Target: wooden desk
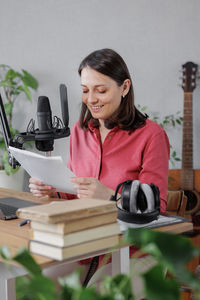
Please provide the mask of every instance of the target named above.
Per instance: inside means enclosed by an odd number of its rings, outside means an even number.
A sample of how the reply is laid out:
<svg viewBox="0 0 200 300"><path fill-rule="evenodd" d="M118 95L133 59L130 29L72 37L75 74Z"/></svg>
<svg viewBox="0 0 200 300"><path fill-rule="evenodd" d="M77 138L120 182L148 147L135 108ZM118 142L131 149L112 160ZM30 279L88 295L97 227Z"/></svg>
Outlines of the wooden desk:
<svg viewBox="0 0 200 300"><path fill-rule="evenodd" d="M0 220L0 246L7 245L13 256L19 248L19 247L24 246L28 248L29 238L30 237L29 232L30 227L28 224L24 226L20 227L19 225L20 219L16 219L7 221ZM26 274L25 270L21 267L17 266L18 265L14 266L14 274L6 268L2 258L0 256L0 287L1 295L0 299L9 300L15 300L15 283L14 279L18 276ZM129 247L125 247L112 252L112 274L114 275L118 273L129 273ZM52 266L56 268L59 265L98 255L107 253L110 249L105 249L100 251L94 252L77 257L73 259L65 260L62 262L55 261L55 260L37 255L33 255L36 260L42 268L46 268ZM48 198L38 199L36 198L29 193L25 192L13 191L6 189L0 188L0 198L7 197L14 197L45 204L55 200L60 201L59 199L46 199ZM191 230L193 229L192 223L183 223L157 228L156 229L164 232L179 233Z"/></svg>
<svg viewBox="0 0 200 300"><path fill-rule="evenodd" d="M4 245L8 246L10 250L12 255L14 255L19 248L19 247L24 246L28 248L28 244L30 237L29 231L30 227L29 224L28 224L24 226L19 226L20 221L23 221L19 219L14 219L12 220L0 220L0 246ZM52 201L60 201L59 199L45 198L39 199L33 196L31 193L5 189L4 188L0 188L0 198L7 197L14 197L26 200L35 202L41 204L46 204ZM37 255L33 255L37 262L41 265L45 267L50 265L53 261L52 259L44 257ZM2 261L2 259L0 256L0 261Z"/></svg>

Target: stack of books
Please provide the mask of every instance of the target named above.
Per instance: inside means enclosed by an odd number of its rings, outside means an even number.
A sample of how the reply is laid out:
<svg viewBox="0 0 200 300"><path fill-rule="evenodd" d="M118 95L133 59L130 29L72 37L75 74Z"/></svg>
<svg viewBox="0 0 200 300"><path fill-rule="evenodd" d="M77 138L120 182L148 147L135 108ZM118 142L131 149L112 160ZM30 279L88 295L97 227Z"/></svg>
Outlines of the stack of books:
<svg viewBox="0 0 200 300"><path fill-rule="evenodd" d="M48 204L22 208L17 210L17 216L21 218L30 220L31 231L29 246L30 251L35 254L46 256L56 260L61 260L80 256L97 251L111 248L119 243L120 229L117 220L117 211L116 204L111 201L107 201L96 199L78 199L76 200L71 200L55 202Z"/></svg>

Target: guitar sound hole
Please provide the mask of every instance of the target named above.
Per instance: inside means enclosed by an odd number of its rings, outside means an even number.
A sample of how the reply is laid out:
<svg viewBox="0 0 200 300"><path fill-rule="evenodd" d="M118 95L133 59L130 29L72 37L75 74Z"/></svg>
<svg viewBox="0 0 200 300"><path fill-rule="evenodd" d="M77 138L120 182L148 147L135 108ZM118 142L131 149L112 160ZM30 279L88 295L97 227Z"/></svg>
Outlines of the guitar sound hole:
<svg viewBox="0 0 200 300"><path fill-rule="evenodd" d="M186 207L186 211L189 211L195 208L198 202L197 196L192 191L188 190L184 190L184 194L186 195L188 199Z"/></svg>

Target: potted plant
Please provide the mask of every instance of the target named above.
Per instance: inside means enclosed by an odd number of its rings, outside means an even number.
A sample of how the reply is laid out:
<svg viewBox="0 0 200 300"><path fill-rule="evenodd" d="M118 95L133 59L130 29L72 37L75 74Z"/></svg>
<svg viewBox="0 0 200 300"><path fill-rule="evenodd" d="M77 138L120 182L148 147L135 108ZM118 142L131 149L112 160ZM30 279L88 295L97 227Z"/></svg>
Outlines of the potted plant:
<svg viewBox="0 0 200 300"><path fill-rule="evenodd" d="M152 255L157 263L154 266L142 275L144 282L144 291L145 299L152 300L158 300L162 299L169 300L181 300L180 287L182 283L187 285L191 290L196 299L200 299L200 281L198 277L190 272L185 268L185 264L200 253L199 249L193 246L188 238L179 235L155 231L144 228L138 229L128 229L125 234L123 242L127 245L127 242L141 248L134 254L135 259L143 253L147 253ZM80 283L78 270L65 278L59 278L60 290L56 290L55 283L49 278L44 276L40 267L29 253L27 249L23 248L12 258L6 246L1 246L0 251L3 258L8 262L13 260L24 267L28 272L28 276L16 278L16 294L18 300L26 300L30 299L35 300L80 300L84 299L91 300L97 299L98 300L132 300L137 299L132 289L131 282L136 274L136 271L133 267L130 274L119 274L113 277L105 277L102 282L101 288L97 290L94 286L82 287ZM171 277L166 277L166 270L170 273Z"/></svg>
<svg viewBox="0 0 200 300"><path fill-rule="evenodd" d="M7 65L1 64L0 67L0 86L2 88L4 95L4 107L12 137L17 133L19 133L17 129L13 127L13 109L17 102L20 98L19 96L24 93L27 100L32 101L31 93L31 89L37 90L38 86L38 82L30 73L23 69L19 72ZM1 182L1 186L3 185L3 181L7 180L11 181L10 186L4 186L10 188L10 187L15 188L13 185L12 178L14 175L14 182L16 182L16 177L15 173L21 168L17 167L18 168L14 169L9 165L8 160L8 155L6 149L5 143L2 135L1 128L0 129L0 172L2 177Z"/></svg>
<svg viewBox="0 0 200 300"><path fill-rule="evenodd" d="M183 117L180 115L180 111L178 111L174 114L166 115L165 116L161 118L159 115L154 113L155 112L150 113L150 119L157 123L167 131L169 129L174 128L177 126L182 126L183 121ZM170 145L170 156L169 161L172 167L174 167L176 162L181 160L177 155L176 151L174 150L172 145ZM143 106L139 104L136 107L144 113L147 113L148 108L147 106Z"/></svg>

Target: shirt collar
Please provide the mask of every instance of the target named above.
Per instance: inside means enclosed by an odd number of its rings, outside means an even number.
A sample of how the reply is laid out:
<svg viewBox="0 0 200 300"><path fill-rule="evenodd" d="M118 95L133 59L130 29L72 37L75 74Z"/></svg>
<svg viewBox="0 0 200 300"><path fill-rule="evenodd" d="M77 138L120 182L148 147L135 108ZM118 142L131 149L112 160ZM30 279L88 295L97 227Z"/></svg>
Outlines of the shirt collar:
<svg viewBox="0 0 200 300"><path fill-rule="evenodd" d="M88 128L90 131L95 132L98 128L95 127L91 119L88 123Z"/></svg>
<svg viewBox="0 0 200 300"><path fill-rule="evenodd" d="M99 129L95 127L91 119L88 123L88 129L92 132L96 132L98 129L99 131ZM113 132L115 132L119 130L119 127L117 126L112 129L110 130Z"/></svg>

